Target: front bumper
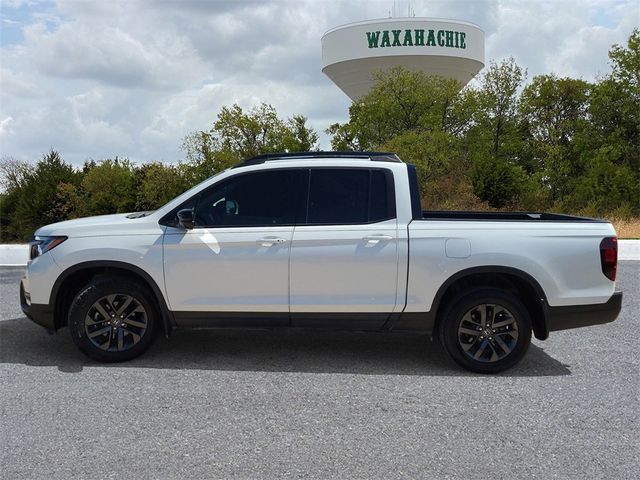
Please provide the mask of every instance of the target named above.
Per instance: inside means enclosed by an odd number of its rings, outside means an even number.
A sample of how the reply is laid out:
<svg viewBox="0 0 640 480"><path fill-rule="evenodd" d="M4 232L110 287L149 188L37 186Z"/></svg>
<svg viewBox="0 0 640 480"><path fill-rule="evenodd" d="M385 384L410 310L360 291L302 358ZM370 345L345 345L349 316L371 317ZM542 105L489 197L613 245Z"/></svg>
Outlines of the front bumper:
<svg viewBox="0 0 640 480"><path fill-rule="evenodd" d="M579 305L575 306L549 307L547 312L546 323L549 331L555 331L582 327L608 323L614 321L618 316L621 310L623 292L615 292L607 302L600 304Z"/></svg>
<svg viewBox="0 0 640 480"><path fill-rule="evenodd" d="M55 332L55 322L53 309L47 304L34 304L27 300L30 296L29 293L25 291L25 280L23 279L20 284L20 302L22 310L27 317L50 332Z"/></svg>

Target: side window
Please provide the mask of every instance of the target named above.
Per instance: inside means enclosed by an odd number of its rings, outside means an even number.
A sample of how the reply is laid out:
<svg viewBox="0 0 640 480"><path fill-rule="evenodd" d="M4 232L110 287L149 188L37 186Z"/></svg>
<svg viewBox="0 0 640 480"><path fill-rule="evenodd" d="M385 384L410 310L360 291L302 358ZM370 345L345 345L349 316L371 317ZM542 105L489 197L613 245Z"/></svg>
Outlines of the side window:
<svg viewBox="0 0 640 480"><path fill-rule="evenodd" d="M261 226L292 225L295 221L295 184L296 172L289 170L273 170L240 175L223 182L202 193L197 200L195 211L195 222L197 226L221 227L226 226Z"/></svg>
<svg viewBox="0 0 640 480"><path fill-rule="evenodd" d="M356 169L337 169L312 169L311 174L307 220L307 224L358 224L375 222L395 217L395 208L389 200L389 193L393 194L393 186L389 187L389 180L382 170Z"/></svg>
<svg viewBox="0 0 640 480"><path fill-rule="evenodd" d="M369 205L369 222L380 221L395 217L395 202L389 197L395 193L390 172L388 177L382 170L371 170L371 189Z"/></svg>

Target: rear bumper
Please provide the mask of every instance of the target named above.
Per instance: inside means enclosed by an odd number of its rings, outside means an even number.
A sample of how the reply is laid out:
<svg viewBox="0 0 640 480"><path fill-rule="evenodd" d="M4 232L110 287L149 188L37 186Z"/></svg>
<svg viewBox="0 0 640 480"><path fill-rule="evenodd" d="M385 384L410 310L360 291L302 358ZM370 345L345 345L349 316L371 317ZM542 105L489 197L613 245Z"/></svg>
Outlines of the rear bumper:
<svg viewBox="0 0 640 480"><path fill-rule="evenodd" d="M608 323L614 321L620 313L622 304L622 292L615 292L607 302L600 304L594 304L573 306L549 307L546 320L547 327L549 331L555 331Z"/></svg>
<svg viewBox="0 0 640 480"><path fill-rule="evenodd" d="M34 304L27 300L29 293L25 292L24 281L21 281L20 286L20 302L22 310L27 317L50 332L55 332L55 322L53 309L47 304Z"/></svg>

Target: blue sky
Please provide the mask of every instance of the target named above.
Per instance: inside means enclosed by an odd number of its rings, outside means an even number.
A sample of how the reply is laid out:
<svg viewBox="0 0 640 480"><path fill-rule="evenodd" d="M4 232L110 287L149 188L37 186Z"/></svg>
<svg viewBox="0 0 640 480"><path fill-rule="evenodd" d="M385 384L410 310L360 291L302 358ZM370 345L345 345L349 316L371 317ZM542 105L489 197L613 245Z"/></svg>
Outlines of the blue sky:
<svg viewBox="0 0 640 480"><path fill-rule="evenodd" d="M57 14L55 1L36 1L38 0L20 2L4 1L0 3L0 17L1 21L0 40L0 46L18 45L24 42L25 38L23 32L23 28L29 25L40 21L44 22L48 29L51 31L55 30L57 23L63 19Z"/></svg>
<svg viewBox="0 0 640 480"><path fill-rule="evenodd" d="M221 106L237 103L246 109L261 102L272 103L283 117L303 113L321 135L323 148L330 145L322 131L331 123L346 121L350 100L320 72L320 38L326 30L344 23L388 16L393 0L344 1L320 0L277 1L135 0L0 0L0 155L35 161L50 148L58 149L65 159L77 165L88 159L128 157L137 162L157 160L175 162L184 158L179 145L189 131L209 128ZM547 73L593 80L609 72L607 53L613 43L624 43L634 27L640 25L640 0L615 1L575 0L536 1L488 0L411 1L416 16L453 18L475 22L486 31L486 62L511 56L533 76ZM399 11L406 11L406 2L395 0Z"/></svg>

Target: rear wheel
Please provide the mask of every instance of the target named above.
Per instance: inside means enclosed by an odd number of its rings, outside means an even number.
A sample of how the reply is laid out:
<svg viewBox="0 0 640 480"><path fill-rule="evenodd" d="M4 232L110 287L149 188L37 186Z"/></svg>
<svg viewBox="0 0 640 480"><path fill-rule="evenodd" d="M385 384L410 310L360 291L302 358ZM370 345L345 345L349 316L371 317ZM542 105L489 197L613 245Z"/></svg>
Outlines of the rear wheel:
<svg viewBox="0 0 640 480"><path fill-rule="evenodd" d="M463 293L450 303L443 316L440 331L441 342L452 359L468 370L481 373L495 373L506 370L520 361L529 347L531 338L531 320L527 310L517 297L506 291L495 289L474 289Z"/></svg>
<svg viewBox="0 0 640 480"><path fill-rule="evenodd" d="M73 300L69 313L69 327L73 341L84 354L94 359L105 362L116 362L129 360L143 353L152 343L155 333L157 315L152 296L145 288L134 282L123 278L103 278L83 288Z"/></svg>

